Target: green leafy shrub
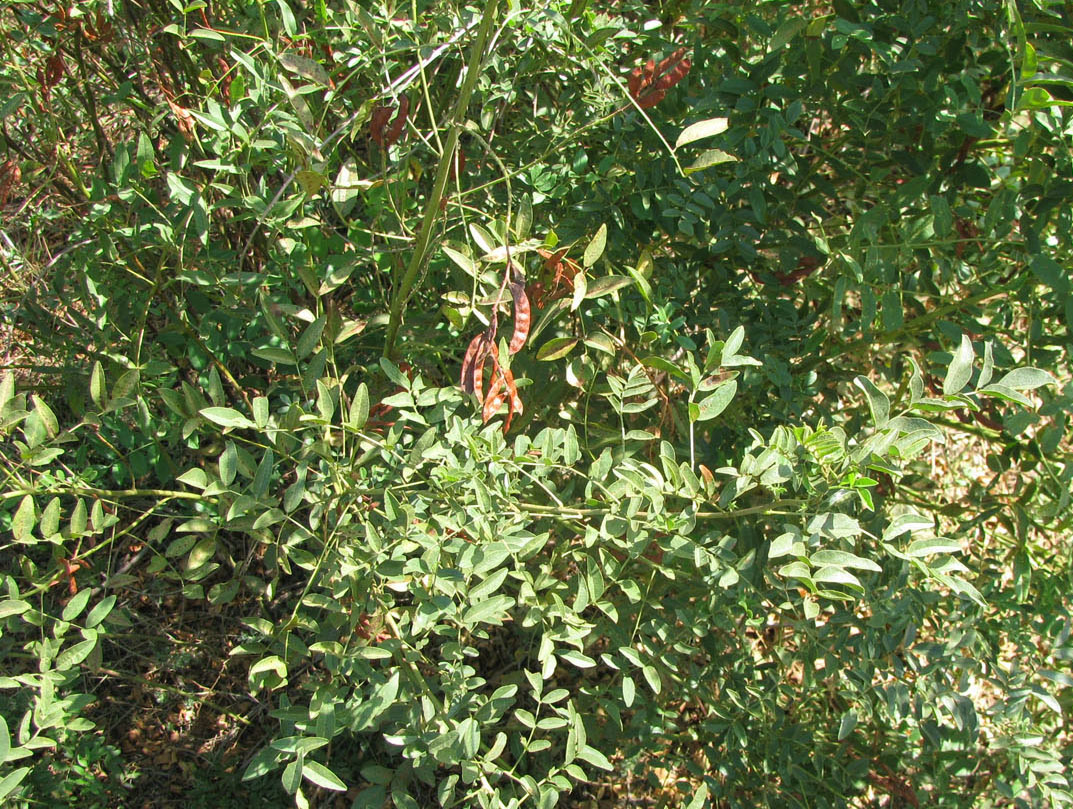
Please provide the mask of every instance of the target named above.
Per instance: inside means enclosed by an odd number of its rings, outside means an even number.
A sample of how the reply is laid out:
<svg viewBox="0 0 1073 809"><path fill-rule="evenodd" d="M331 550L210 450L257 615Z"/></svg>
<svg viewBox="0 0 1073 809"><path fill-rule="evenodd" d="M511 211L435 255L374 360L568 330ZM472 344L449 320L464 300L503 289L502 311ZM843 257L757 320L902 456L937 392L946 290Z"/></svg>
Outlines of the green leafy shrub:
<svg viewBox="0 0 1073 809"><path fill-rule="evenodd" d="M95 681L128 676L109 661L136 619L135 585L150 580L149 597L240 625L227 667L243 670L247 697L264 706L269 740L244 756L243 778L277 777L299 806L334 791L365 807L576 805L609 779L620 804L640 796L691 806L1036 805L1068 803L1069 569L1060 559L1073 469L1068 453L1069 183L1069 19L1045 4L826 5L671 3L656 20L647 6L368 6L231 1L209 5L88 3L49 12L20 2L8 20L3 142L49 203L13 219L3 299L26 361L0 385L4 591L0 604L0 796L27 803L58 799L57 773L84 773L79 801L114 801L118 778L90 775L115 756L89 718ZM44 221L57 231L42 245L32 233Z"/></svg>

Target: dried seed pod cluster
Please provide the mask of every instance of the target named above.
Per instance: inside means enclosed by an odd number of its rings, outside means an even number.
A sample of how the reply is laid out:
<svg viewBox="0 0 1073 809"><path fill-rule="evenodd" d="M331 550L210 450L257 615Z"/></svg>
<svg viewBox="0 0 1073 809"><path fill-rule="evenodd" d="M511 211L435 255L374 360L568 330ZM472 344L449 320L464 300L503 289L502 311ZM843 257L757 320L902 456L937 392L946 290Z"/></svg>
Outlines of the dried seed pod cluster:
<svg viewBox="0 0 1073 809"><path fill-rule="evenodd" d="M492 311L489 327L471 341L463 358L461 373L461 386L465 392L475 394L482 403L482 418L485 423L497 413L504 403L509 407L503 426L504 433L508 430L514 415L523 413L523 407L512 372L500 363L496 337L498 322L498 305ZM523 347L528 337L531 325L531 305L526 291L522 271L512 262L508 261L503 285L509 283L514 309L514 329L508 347L509 354L515 354ZM486 393L484 387L484 367L491 361L491 379Z"/></svg>
<svg viewBox="0 0 1073 809"><path fill-rule="evenodd" d="M634 68L628 81L628 89L631 96L643 110L659 103L666 95L667 91L681 81L690 70L691 61L685 57L686 49L682 47L658 63L651 59L642 67Z"/></svg>

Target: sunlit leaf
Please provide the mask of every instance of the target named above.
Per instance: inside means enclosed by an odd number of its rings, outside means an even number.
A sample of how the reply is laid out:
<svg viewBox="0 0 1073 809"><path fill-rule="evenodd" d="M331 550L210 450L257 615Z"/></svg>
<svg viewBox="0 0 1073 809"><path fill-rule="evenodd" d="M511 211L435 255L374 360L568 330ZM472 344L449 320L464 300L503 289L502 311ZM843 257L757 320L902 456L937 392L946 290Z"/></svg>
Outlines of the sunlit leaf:
<svg viewBox="0 0 1073 809"><path fill-rule="evenodd" d="M729 122L727 118L718 117L697 122L689 126L681 132L676 141L675 148L679 148L690 143L725 132L729 126Z"/></svg>

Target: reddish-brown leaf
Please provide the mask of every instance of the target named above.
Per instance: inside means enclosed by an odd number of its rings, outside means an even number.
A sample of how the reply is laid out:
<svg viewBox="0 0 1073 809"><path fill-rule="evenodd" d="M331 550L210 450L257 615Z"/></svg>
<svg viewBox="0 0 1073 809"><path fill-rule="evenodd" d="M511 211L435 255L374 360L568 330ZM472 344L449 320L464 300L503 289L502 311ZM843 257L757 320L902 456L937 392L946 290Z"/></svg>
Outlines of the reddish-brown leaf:
<svg viewBox="0 0 1073 809"><path fill-rule="evenodd" d="M85 31L87 39L99 41L105 43L111 40L114 32L113 27L109 20L103 15L103 9L98 9L96 13L94 26L87 25Z"/></svg>
<svg viewBox="0 0 1073 809"><path fill-rule="evenodd" d="M453 181L460 177L465 170L466 162L466 158L461 149L456 149L452 160L450 166L449 180Z"/></svg>
<svg viewBox="0 0 1073 809"><path fill-rule="evenodd" d="M514 330L508 347L511 354L517 353L524 345L528 337L531 325L531 305L524 286L524 278L520 270L512 262L510 269L512 275L510 284L514 305Z"/></svg>
<svg viewBox="0 0 1073 809"><path fill-rule="evenodd" d="M683 61L687 50L686 48L680 48L672 54L661 61L655 72L655 76L660 76L673 66Z"/></svg>
<svg viewBox="0 0 1073 809"><path fill-rule="evenodd" d="M531 284L526 288L526 295L532 301L532 305L539 309L543 309L546 302L547 290L545 284L539 281Z"/></svg>
<svg viewBox="0 0 1073 809"><path fill-rule="evenodd" d="M48 88L55 86L60 80L66 72L65 64L62 55L58 52L50 56L46 62L44 74L44 82Z"/></svg>
<svg viewBox="0 0 1073 809"><path fill-rule="evenodd" d="M812 256L802 256L798 261L797 266L792 270L788 272L776 272L775 276L780 285L784 286L788 286L810 275L821 266L822 262L818 257Z"/></svg>
<svg viewBox="0 0 1073 809"><path fill-rule="evenodd" d="M672 70L661 77L655 85L656 90L667 90L679 83L688 73L691 67L691 63L689 59L683 59L675 65Z"/></svg>
<svg viewBox="0 0 1073 809"><path fill-rule="evenodd" d="M167 101L169 107L175 116L177 120L178 129L185 140L192 141L195 135L196 123L192 115L188 109L177 104L169 98Z"/></svg>
<svg viewBox="0 0 1073 809"><path fill-rule="evenodd" d="M407 120L410 104L408 96L403 96L400 100L398 112L383 136L384 145L390 146L397 142L402 135Z"/></svg>
<svg viewBox="0 0 1073 809"><path fill-rule="evenodd" d="M685 57L686 49L680 48L657 64L650 58L643 68L636 68L631 74L628 84L629 93L643 110L659 103L665 96L667 91L681 81L690 70L691 62Z"/></svg>
<svg viewBox="0 0 1073 809"><path fill-rule="evenodd" d="M385 145L384 138L384 131L390 120L393 107L377 105L374 109L371 116L370 125L370 136L373 141L382 147Z"/></svg>
<svg viewBox="0 0 1073 809"><path fill-rule="evenodd" d="M0 206L6 205L12 191L21 179L21 170L19 165L14 159L9 159L0 166Z"/></svg>
<svg viewBox="0 0 1073 809"><path fill-rule="evenodd" d="M666 95L666 90L655 90L648 93L637 101L638 105L641 109L647 109L652 107L659 103Z"/></svg>

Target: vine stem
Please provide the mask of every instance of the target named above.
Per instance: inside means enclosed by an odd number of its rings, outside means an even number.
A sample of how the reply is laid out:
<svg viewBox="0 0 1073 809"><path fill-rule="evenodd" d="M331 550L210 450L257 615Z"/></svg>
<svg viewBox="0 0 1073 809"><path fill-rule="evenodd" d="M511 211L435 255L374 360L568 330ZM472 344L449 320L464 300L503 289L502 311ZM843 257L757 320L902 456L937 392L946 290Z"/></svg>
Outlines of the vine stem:
<svg viewBox="0 0 1073 809"><path fill-rule="evenodd" d="M440 203L446 188L450 170L471 97L480 72L486 46L499 5L498 0L491 0L484 8L480 25L470 51L464 79L451 116L451 122L438 165L432 189L426 204L423 222L414 244L409 263L392 299L384 345L383 356L390 357L393 352L407 302L413 291L419 275L427 260L433 230L440 214Z"/></svg>

